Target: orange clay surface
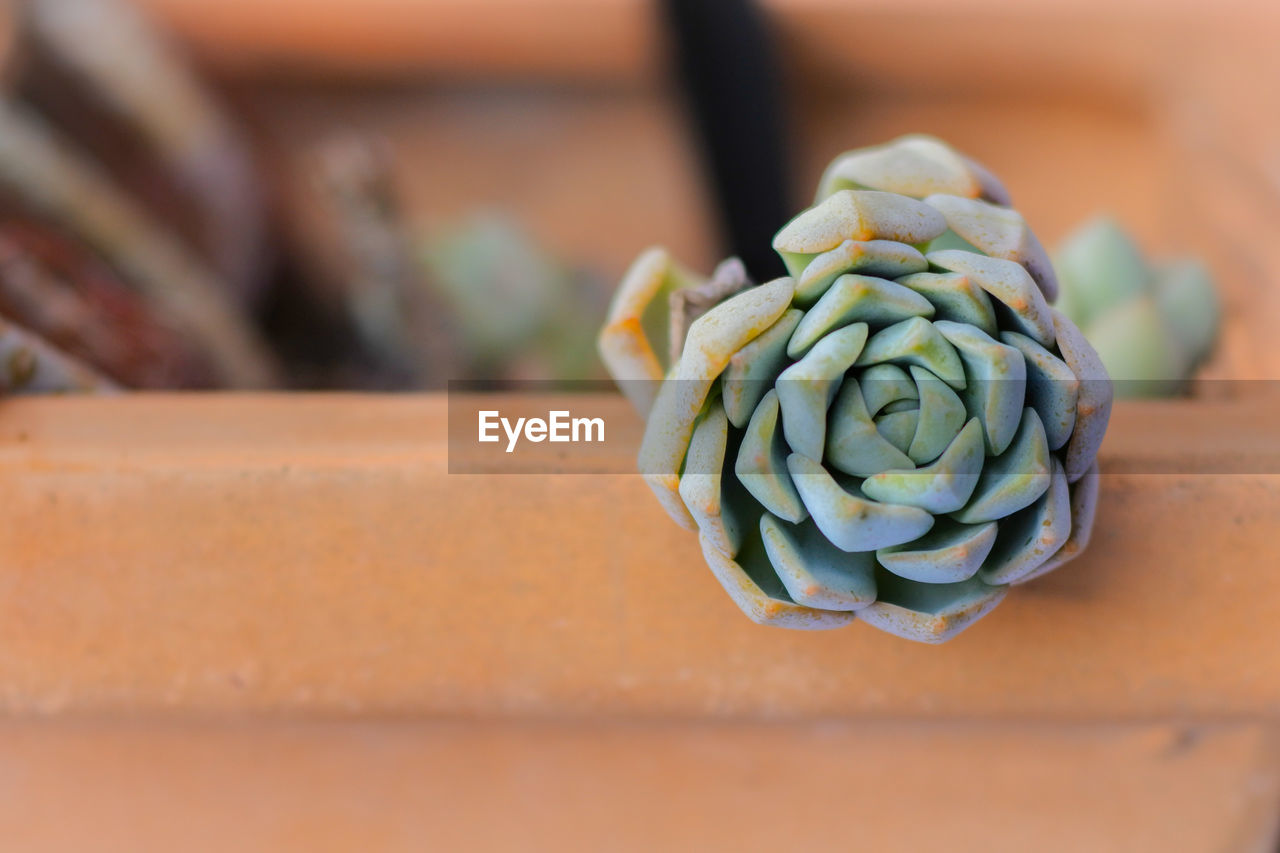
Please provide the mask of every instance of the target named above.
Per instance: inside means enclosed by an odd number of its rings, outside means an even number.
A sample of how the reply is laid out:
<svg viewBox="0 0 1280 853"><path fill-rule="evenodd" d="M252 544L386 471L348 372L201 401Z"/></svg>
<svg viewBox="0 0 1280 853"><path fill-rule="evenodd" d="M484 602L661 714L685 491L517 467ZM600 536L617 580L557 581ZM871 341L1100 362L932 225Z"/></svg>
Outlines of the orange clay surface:
<svg viewBox="0 0 1280 853"><path fill-rule="evenodd" d="M820 716L1110 720L1165 718L1274 719L1280 712L1280 653L1273 637L1280 604L1280 475L1222 472L1280 469L1280 398L1118 404L1101 458L1104 472L1098 522L1088 554L1048 577L1015 589L993 614L942 648L914 645L857 625L833 632L804 633L757 627L738 613L703 564L694 536L670 523L639 476L631 474L450 475L447 470L445 397L203 395L11 400L0 407L0 467L7 518L0 532L0 696L10 713L111 712L178 714L263 711L331 715L705 716L768 719ZM640 426L620 396L591 402L607 414L616 471L631 464Z"/></svg>
<svg viewBox="0 0 1280 853"><path fill-rule="evenodd" d="M657 70L661 34L655 5L647 0L438 0L425 4L415 0L278 0L266 5L249 0L202 3L186 0L138 0L145 7L220 67L240 71L336 71L375 75L421 73L551 76L618 80ZM1065 66L1077 71L1119 62L1126 70L1149 68L1162 48L1152 43L1164 37L1166 28L1194 25L1198 35L1219 28L1280 20L1269 0L1222 0L1209 13L1198 0L1042 0L1033 5L1007 0L764 0L759 5L793 45L820 62L861 71L908 46L930 45L930 50L913 52L910 72L941 68L962 49L981 54L988 72L1009 70L992 52L1022 52L1042 66L1020 68L1023 78ZM1032 23L1046 30L1035 46L1010 37ZM1142 30L1148 40L1135 45L1130 33L1115 30ZM843 36L850 31L862 36L854 51Z"/></svg>
<svg viewBox="0 0 1280 853"><path fill-rule="evenodd" d="M1223 472L1280 469L1280 398L1118 404L1106 444L1099 525L1087 556L1011 595L991 616L945 647L916 646L860 626L814 635L756 627L739 614L703 565L693 536L671 524L637 474L571 474L572 469L625 470L634 456L640 425L619 396L563 399L607 417L609 442L564 462L564 474L449 475L444 396L153 396L7 400L0 408L0 468L8 516L0 540L0 847L27 852L458 850L822 850L1145 851L1270 851L1280 798L1280 659L1275 642L1280 475Z"/></svg>
<svg viewBox="0 0 1280 853"><path fill-rule="evenodd" d="M171 723L22 721L0 724L0 763L6 780L0 808L5 850L48 853L371 851L808 851L822 850L1144 853L1266 853L1280 791L1275 739L1257 727L908 725L853 722L695 724L674 722L490 723L440 721Z"/></svg>

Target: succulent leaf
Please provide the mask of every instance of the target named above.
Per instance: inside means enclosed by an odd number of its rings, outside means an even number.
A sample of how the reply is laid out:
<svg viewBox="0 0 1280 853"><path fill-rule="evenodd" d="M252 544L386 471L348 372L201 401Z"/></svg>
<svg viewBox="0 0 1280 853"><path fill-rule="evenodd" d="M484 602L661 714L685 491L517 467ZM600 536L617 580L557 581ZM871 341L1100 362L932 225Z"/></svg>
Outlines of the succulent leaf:
<svg viewBox="0 0 1280 853"><path fill-rule="evenodd" d="M892 364L877 364L864 370L861 377L861 385L869 413L873 418L883 410L894 411L891 407L898 405L898 410L914 408L913 403L918 404L919 392L914 382L902 368Z"/></svg>
<svg viewBox="0 0 1280 853"><path fill-rule="evenodd" d="M727 446L727 419L720 399L712 399L704 409L695 427L685 463L685 469L678 486L679 496L697 524L713 545L731 556L736 554L741 543L741 534L734 514L724 510L721 477Z"/></svg>
<svg viewBox="0 0 1280 853"><path fill-rule="evenodd" d="M899 577L887 571L877 574L878 597L875 603L856 612L859 619L883 631L903 638L926 643L939 643L947 641L984 616L1000 603L1007 591L1006 587L988 585L977 576L955 583L922 583Z"/></svg>
<svg viewBox="0 0 1280 853"><path fill-rule="evenodd" d="M1057 344L1063 359L1079 382L1075 424L1065 450L1064 467L1069 482L1075 482L1088 470L1095 460L1108 424L1114 395L1113 386L1103 362L1080 330L1056 310L1054 315Z"/></svg>
<svg viewBox="0 0 1280 853"><path fill-rule="evenodd" d="M1033 340L1015 332L1004 332L999 336L1001 341L1022 353L1026 370L1026 400L1040 416L1045 429L1050 450L1055 451L1064 446L1069 439L1075 424L1080 383L1067 364Z"/></svg>
<svg viewBox="0 0 1280 853"><path fill-rule="evenodd" d="M819 630L843 627L856 618L852 611L841 611L808 607L766 592L741 563L721 551L703 534L700 539L704 557L713 574L739 608L753 621L759 624L804 630ZM743 559L756 568L756 575L763 577L774 574L762 547L744 551Z"/></svg>
<svg viewBox="0 0 1280 853"><path fill-rule="evenodd" d="M825 337L801 359L782 372L777 383L778 395L783 414L783 430L789 444L796 451L820 460L825 442L827 411L838 390L846 372L857 360L867 339L867 325L860 323L837 330Z"/></svg>
<svg viewBox="0 0 1280 853"><path fill-rule="evenodd" d="M1096 461L1079 480L1069 486L1070 502L1071 528L1066 542L1046 561L1038 567L1023 575L1015 583L1019 584L1027 582L1050 572L1080 555L1089 544L1095 519L1100 480L1098 466Z"/></svg>
<svg viewBox="0 0 1280 853"><path fill-rule="evenodd" d="M1054 345L1054 336L1052 318L1045 297L1024 267L1010 261L957 250L944 250L930 253L927 257L931 265L955 273L963 274L1006 309L1017 329L1046 347Z"/></svg>
<svg viewBox="0 0 1280 853"><path fill-rule="evenodd" d="M722 389L726 412L731 423L740 430L746 425L766 392L789 362L786 357L787 344L804 314L799 310L789 309L768 330L733 354L722 376Z"/></svg>
<svg viewBox="0 0 1280 853"><path fill-rule="evenodd" d="M951 195L940 194L926 198L925 202L943 214L949 229L983 254L1015 263L1022 267L1043 292L1044 297L1051 301L1057 298L1058 288L1056 274L1043 246L1018 212L1012 208L979 200Z"/></svg>
<svg viewBox="0 0 1280 853"><path fill-rule="evenodd" d="M998 334L997 318L989 296L968 277L957 273L926 272L902 277L897 282L923 296L936 308L934 318L974 326L992 337Z"/></svg>
<svg viewBox="0 0 1280 853"><path fill-rule="evenodd" d="M900 545L878 550L875 556L883 567L897 576L922 583L939 584L955 583L967 580L976 574L983 565L995 542L998 526L995 521L976 525L967 525L944 519L926 534L908 545Z"/></svg>
<svg viewBox="0 0 1280 853"><path fill-rule="evenodd" d="M886 439L880 432L865 402L858 379L846 378L831 410L830 431L825 448L825 459L838 471L856 477L868 477L890 468L913 467L912 459Z"/></svg>
<svg viewBox="0 0 1280 853"><path fill-rule="evenodd" d="M868 497L881 502L918 507L934 514L954 513L965 507L977 486L984 462L983 434L979 421L975 418L966 425L937 460L927 467L884 471L864 480L861 491Z"/></svg>
<svg viewBox="0 0 1280 853"><path fill-rule="evenodd" d="M1000 522L999 536L982 570L983 581L994 584L1015 583L1043 565L1065 544L1072 526L1069 486L1061 464L1055 457L1049 488L1034 504L1007 517Z"/></svg>
<svg viewBox="0 0 1280 853"><path fill-rule="evenodd" d="M945 383L921 367L911 366L911 375L916 383L919 399L919 415L916 432L906 453L915 464L924 464L936 458L946 449L965 424L968 411L959 396Z"/></svg>
<svg viewBox="0 0 1280 853"><path fill-rule="evenodd" d="M834 547L812 521L793 527L766 513L761 518L761 532L766 552L774 569L794 601L807 606L829 610L856 610L873 602L876 596L875 571L876 559L870 551L851 555Z"/></svg>
<svg viewBox="0 0 1280 853"><path fill-rule="evenodd" d="M871 501L847 491L817 462L799 453L793 453L787 460L788 468L805 503L817 526L836 547L848 552L873 550L912 541L933 527L934 519L930 513L913 507Z"/></svg>
<svg viewBox="0 0 1280 853"><path fill-rule="evenodd" d="M964 369L958 354L942 335L938 326L916 316L879 331L868 341L856 363L861 366L889 363L914 365L925 368L954 388L963 389L966 384Z"/></svg>
<svg viewBox="0 0 1280 853"><path fill-rule="evenodd" d="M928 263L923 254L913 246L889 240L856 241L847 240L834 248L812 258L798 278L796 288L796 303L806 307L822 296L837 278L846 274L853 273L892 279L911 273L922 272L928 269Z"/></svg>
<svg viewBox="0 0 1280 853"><path fill-rule="evenodd" d="M1047 440L1043 426L1034 409L1027 407L1024 411L1018 430L1008 448L1002 453L988 460L975 487L970 501L964 508L953 513L955 519L968 523L996 520L1009 516L1035 501L1049 486L1051 468Z"/></svg>
<svg viewBox="0 0 1280 853"><path fill-rule="evenodd" d="M770 388L754 413L743 436L735 464L735 476L766 510L792 523L799 523L808 517L808 512L800 498L787 468L786 459L790 452L785 443L778 425L780 407L776 390Z"/></svg>
<svg viewBox="0 0 1280 853"><path fill-rule="evenodd" d="M1019 424L1025 399L1026 367L1021 354L1015 349L996 341L977 328L940 320L934 327L957 351L971 380L964 390L967 410L981 421L989 452L994 455L1003 454Z"/></svg>
<svg viewBox="0 0 1280 853"><path fill-rule="evenodd" d="M997 189L1003 195L1003 189L991 175L938 139L920 134L903 137L888 144L849 152L835 159L823 175L818 192L819 201L840 189L859 188L882 190L921 199L938 192L970 197L982 195L985 189Z"/></svg>
<svg viewBox="0 0 1280 853"><path fill-rule="evenodd" d="M782 228L774 238L773 247L782 257L792 275L798 275L814 256L834 249L846 240L862 241L889 240L912 246L930 241L943 233L947 227L943 216L930 206L905 196L887 192L844 190L835 193L814 207L803 212Z"/></svg>
<svg viewBox="0 0 1280 853"><path fill-rule="evenodd" d="M784 278L741 293L714 308L691 325L681 359L669 380L661 383L647 423L639 454L640 469L668 513L680 524L696 530L692 517L678 495L679 471L689 445L695 420L713 383L727 365L732 355L772 325L788 307L793 291L792 280Z"/></svg>
<svg viewBox="0 0 1280 853"><path fill-rule="evenodd" d="M793 358L800 358L818 341L834 329L854 323L864 323L882 325L893 324L916 317L933 317L934 309L927 299L907 288L888 280L864 275L846 274L837 279L812 308L805 313L787 347L787 355Z"/></svg>

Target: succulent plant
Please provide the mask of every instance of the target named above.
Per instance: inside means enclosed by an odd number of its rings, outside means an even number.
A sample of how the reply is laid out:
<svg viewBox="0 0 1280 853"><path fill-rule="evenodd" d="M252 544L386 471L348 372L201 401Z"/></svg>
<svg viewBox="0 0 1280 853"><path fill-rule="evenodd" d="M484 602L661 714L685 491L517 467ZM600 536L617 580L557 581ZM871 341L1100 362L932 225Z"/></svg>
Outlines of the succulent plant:
<svg viewBox="0 0 1280 853"><path fill-rule="evenodd" d="M834 628L859 620L901 637L928 642L946 641L995 607L1010 586L1040 576L1078 555L1090 538L1098 487L1097 453L1111 410L1111 386L1100 360L1075 325L1049 305L1057 286L1047 255L992 174L937 139L914 135L842 155L825 172L814 204L780 229L773 242L790 275L758 286L725 287L727 264L708 282L682 268L660 247L642 253L621 282L598 342L606 366L647 421L639 467L670 516L699 534L704 559L736 604L755 622L804 629ZM687 290L725 295L686 327L671 328L680 356L665 368L645 328L660 326L662 297Z"/></svg>
<svg viewBox="0 0 1280 853"><path fill-rule="evenodd" d="M583 373L583 364L591 364L593 328L603 306L594 296L602 291L589 271L569 265L541 245L510 216L495 212L479 212L431 235L422 256L429 285L439 297L451 324L456 328L464 369L471 377L532 380L573 380L594 378ZM491 310L496 303L507 307L502 313Z"/></svg>
<svg viewBox="0 0 1280 853"><path fill-rule="evenodd" d="M6 352L15 353L0 388L6 393L134 387L266 387L280 381L278 366L249 313L255 295L261 291L270 255L259 178L241 133L132 4L100 0L31 0L0 11L6 41L0 55L5 80L0 90L0 319Z"/></svg>
<svg viewBox="0 0 1280 853"><path fill-rule="evenodd" d="M1195 259L1182 259L1149 266L1133 239L1111 218L1098 218L1080 227L1062 243L1053 260L1063 288L1058 307L1082 329L1116 383L1116 394L1127 397L1164 396L1179 393L1210 354L1217 334L1221 311L1213 281L1204 265Z"/></svg>

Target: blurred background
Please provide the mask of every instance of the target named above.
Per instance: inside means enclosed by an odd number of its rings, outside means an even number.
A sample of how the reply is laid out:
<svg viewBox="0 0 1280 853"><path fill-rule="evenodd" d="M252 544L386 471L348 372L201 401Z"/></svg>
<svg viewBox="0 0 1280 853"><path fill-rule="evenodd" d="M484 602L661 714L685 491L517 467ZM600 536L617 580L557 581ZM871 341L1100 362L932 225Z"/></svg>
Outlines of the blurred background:
<svg viewBox="0 0 1280 853"><path fill-rule="evenodd" d="M822 167L838 153L914 131L939 135L1001 175L1027 219L1051 248L1090 216L1111 215L1153 256L1199 256L1220 283L1226 328L1206 375L1251 379L1280 373L1263 328L1280 314L1271 224L1280 212L1280 145L1273 44L1280 15L1274 3L1228 0L1209 10L1189 0L1165 2L946 0L668 0L275 0L34 0L9 5L4 24L5 89L0 164L5 219L0 234L0 313L37 339L54 386L438 389L449 379L593 378L602 375L591 344L614 283L640 249L661 242L693 269L707 272L728 253L741 256L758 280L776 274L768 237L808 200Z"/></svg>

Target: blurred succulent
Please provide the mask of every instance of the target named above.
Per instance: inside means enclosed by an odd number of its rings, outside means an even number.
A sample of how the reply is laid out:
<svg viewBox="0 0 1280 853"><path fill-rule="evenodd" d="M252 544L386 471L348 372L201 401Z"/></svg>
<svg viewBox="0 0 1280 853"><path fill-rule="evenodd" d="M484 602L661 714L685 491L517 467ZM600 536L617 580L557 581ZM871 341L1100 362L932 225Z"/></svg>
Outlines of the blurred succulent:
<svg viewBox="0 0 1280 853"><path fill-rule="evenodd" d="M285 323L274 335L295 365L305 365L307 386L355 386L380 389L439 388L457 372L457 330L442 300L430 290L406 220L395 174L392 147L379 137L349 130L322 138L280 164L292 185L285 195L289 208L285 221L291 240L291 254L305 274L284 293L296 302L280 315Z"/></svg>
<svg viewBox="0 0 1280 853"><path fill-rule="evenodd" d="M710 282L681 269L660 247L641 254L621 283L598 343L604 362L647 421L639 468L673 519L698 533L705 560L733 600L755 622L808 629L840 627L857 619L904 638L944 642L991 610L1012 585L1044 574L1080 554L1090 537L1098 486L1096 454L1109 418L1112 388L1101 363L1076 326L1049 305L1057 285L1045 253L992 174L934 138L914 136L837 157L823 176L815 204L783 227L772 242L791 275L761 285L733 287L733 265L723 265ZM720 300L673 336L684 339L678 359L665 369L644 327L661 317L660 296L691 289L697 294L721 294Z"/></svg>
<svg viewBox="0 0 1280 853"><path fill-rule="evenodd" d="M595 323L600 315L592 295L602 292L585 272L568 267L541 248L508 217L491 213L477 215L456 227L433 234L424 255L429 283L443 300L456 324L459 343L465 358L463 369L472 378L547 379L591 379L587 372L595 362L592 356Z"/></svg>
<svg viewBox="0 0 1280 853"><path fill-rule="evenodd" d="M1082 226L1062 243L1053 260L1063 289L1057 306L1082 329L1116 383L1116 394L1127 397L1164 396L1179 393L1211 352L1218 330L1221 310L1213 281L1204 264L1187 258L1151 266L1144 260L1137 245L1113 219L1098 218Z"/></svg>
<svg viewBox="0 0 1280 853"><path fill-rule="evenodd" d="M234 127L132 5L105 0L29 0L1 11L5 42L0 52L5 81L0 86L0 314L46 358L70 359L99 378L91 387L107 387L107 377L129 387L264 386L277 381L276 364L247 314L266 261L263 205L245 145ZM32 380L5 390L57 390L49 383ZM70 374L22 371L28 377ZM89 388L79 378L65 390Z"/></svg>
<svg viewBox="0 0 1280 853"><path fill-rule="evenodd" d="M30 222L0 217L0 317L9 318L29 336L47 343L44 352L61 352L102 377L90 386L80 382L68 390L87 390L115 384L136 388L158 388L213 384L216 374L206 355L179 331L163 321L148 303L84 246L63 235ZM59 390L48 385L40 386L11 382L4 388L7 392Z"/></svg>
<svg viewBox="0 0 1280 853"><path fill-rule="evenodd" d="M593 331L604 308L603 291L588 273L556 259L509 216L500 212L482 212L433 226L423 238L407 219L395 178L394 150L382 138L347 132L322 140L294 162L304 167L296 177L290 213L294 253L307 273L307 298L334 328L326 338L353 337L346 363L319 368L320 378L381 388L443 388L448 380L591 379Z"/></svg>

